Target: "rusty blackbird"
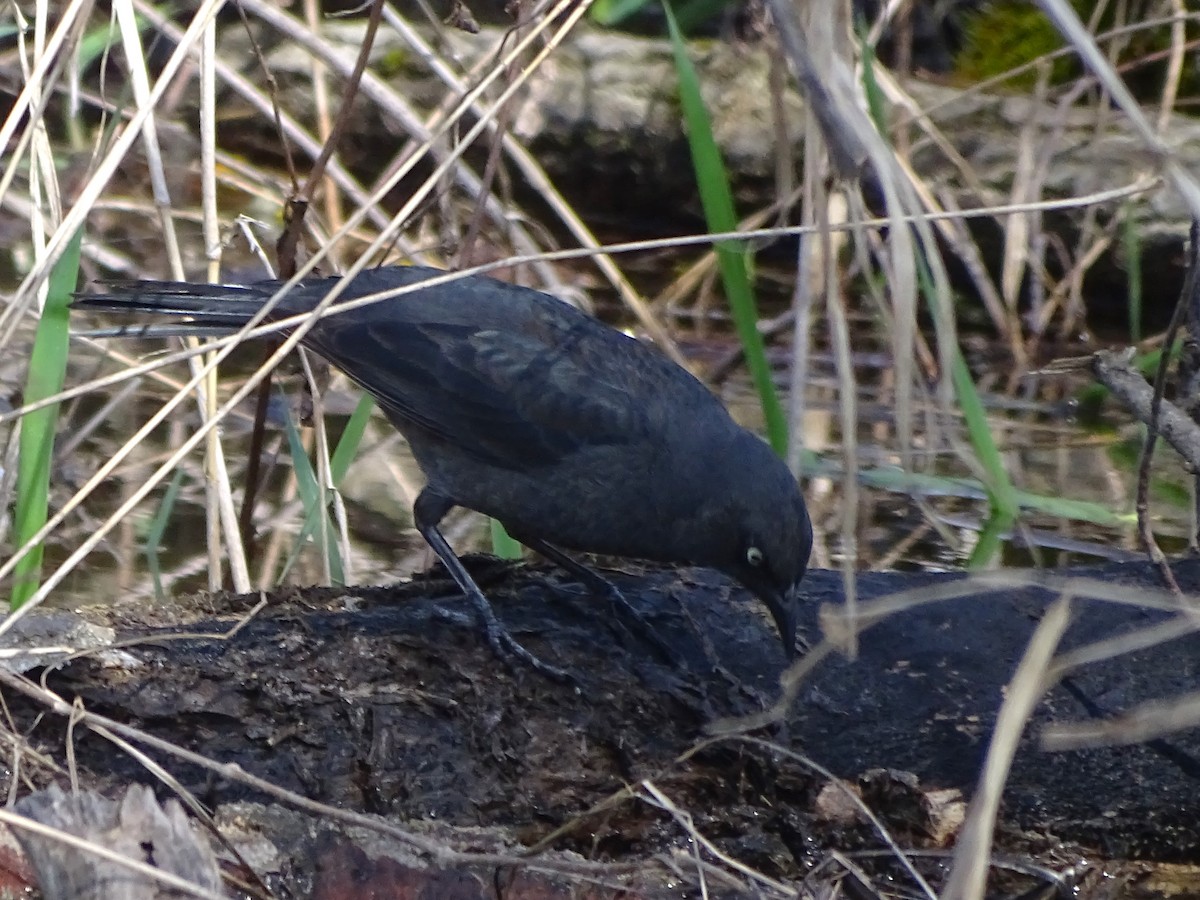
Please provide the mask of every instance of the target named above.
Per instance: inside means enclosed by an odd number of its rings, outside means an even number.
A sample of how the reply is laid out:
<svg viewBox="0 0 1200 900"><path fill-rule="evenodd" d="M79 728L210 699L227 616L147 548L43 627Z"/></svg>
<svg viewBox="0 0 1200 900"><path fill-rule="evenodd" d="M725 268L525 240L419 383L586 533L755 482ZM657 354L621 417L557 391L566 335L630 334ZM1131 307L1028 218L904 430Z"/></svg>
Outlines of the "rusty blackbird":
<svg viewBox="0 0 1200 900"><path fill-rule="evenodd" d="M374 396L393 425L405 436L428 481L413 506L415 526L477 609L496 654L512 655L549 674L562 674L533 656L504 630L487 600L438 529L442 518L456 505L495 517L514 538L568 569L591 587L622 603L616 588L562 551L567 550L705 566L722 571L750 589L770 609L789 659L794 655L795 603L813 542L810 521L799 487L786 466L764 442L738 425L705 385L657 350L544 293L476 274L321 318L301 340ZM75 306L126 314L146 312L174 316L180 332L219 333L239 329L263 308L282 283L270 280L238 285L137 281L107 283L108 293L77 297ZM353 279L334 305L445 275L435 268L395 266L364 271ZM288 291L266 316L276 321L312 310L339 279L311 278Z"/></svg>

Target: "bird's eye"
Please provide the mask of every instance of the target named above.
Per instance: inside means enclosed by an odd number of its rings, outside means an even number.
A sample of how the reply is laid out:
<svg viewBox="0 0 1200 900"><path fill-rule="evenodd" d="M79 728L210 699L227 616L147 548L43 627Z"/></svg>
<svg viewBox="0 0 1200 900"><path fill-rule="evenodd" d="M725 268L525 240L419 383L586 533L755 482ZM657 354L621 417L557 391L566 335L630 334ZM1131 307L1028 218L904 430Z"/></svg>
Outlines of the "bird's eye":
<svg viewBox="0 0 1200 900"><path fill-rule="evenodd" d="M749 546L746 551L746 560L749 565L756 568L762 566L765 559L763 551L758 546Z"/></svg>

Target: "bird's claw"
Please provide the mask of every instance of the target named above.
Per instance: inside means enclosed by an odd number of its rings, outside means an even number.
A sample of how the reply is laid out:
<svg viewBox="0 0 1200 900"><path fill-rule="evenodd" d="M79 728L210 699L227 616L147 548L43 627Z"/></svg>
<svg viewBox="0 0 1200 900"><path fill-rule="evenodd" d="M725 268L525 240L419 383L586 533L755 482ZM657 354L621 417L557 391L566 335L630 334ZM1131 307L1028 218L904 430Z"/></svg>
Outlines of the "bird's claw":
<svg viewBox="0 0 1200 900"><path fill-rule="evenodd" d="M512 636L500 621L490 604L477 586L474 591L467 592L474 604L484 627L486 638L492 650L497 657L511 664L514 659L518 660L539 673L553 680L563 683L577 684L575 677L565 670L544 662L521 644Z"/></svg>
<svg viewBox="0 0 1200 900"><path fill-rule="evenodd" d="M542 660L522 645L497 621L486 622L485 631L488 642L497 657L511 663L514 658L540 674L564 684L577 684L577 680L570 672L547 663Z"/></svg>

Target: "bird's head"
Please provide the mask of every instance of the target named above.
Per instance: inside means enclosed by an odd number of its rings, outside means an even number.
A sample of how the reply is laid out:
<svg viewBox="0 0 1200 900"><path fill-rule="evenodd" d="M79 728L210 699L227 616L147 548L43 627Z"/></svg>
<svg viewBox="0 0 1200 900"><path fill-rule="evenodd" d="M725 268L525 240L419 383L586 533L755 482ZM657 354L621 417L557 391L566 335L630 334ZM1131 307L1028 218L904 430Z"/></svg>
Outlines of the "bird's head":
<svg viewBox="0 0 1200 900"><path fill-rule="evenodd" d="M736 441L737 452L729 457L729 466L719 490L714 492L703 513L708 524L707 559L698 561L723 571L754 593L767 607L776 623L787 659L795 658L795 637L799 584L807 568L812 545L812 525L798 484L782 460L761 440L746 432Z"/></svg>

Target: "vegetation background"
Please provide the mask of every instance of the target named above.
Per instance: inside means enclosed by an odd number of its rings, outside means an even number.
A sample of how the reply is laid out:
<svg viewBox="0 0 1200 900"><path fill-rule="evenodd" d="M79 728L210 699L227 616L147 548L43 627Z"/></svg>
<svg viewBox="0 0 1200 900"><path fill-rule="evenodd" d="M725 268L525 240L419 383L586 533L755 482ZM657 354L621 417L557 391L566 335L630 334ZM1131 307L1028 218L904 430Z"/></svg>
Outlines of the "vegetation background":
<svg viewBox="0 0 1200 900"><path fill-rule="evenodd" d="M852 612L855 573L863 568L1046 565L1194 547L1194 491L1180 458L1146 453L1145 426L1094 382L1089 353L1111 345L1133 347L1130 365L1150 374L1174 346L1162 336L1185 281L1187 227L1198 211L1196 181L1199 11L1185 0L1011 3L689 3L666 10L638 3L518 2L501 9L372 3L343 12L317 2L205 1L166 7L135 1L12 4L0 29L3 92L0 284L0 381L5 388L0 574L22 616L39 605L159 599L197 588L267 589L288 583L379 583L430 562L407 517L419 478L392 431L338 375L271 342L173 343L102 340L67 319L71 294L105 278L244 279L408 261L497 274L577 302L653 341L706 379L803 477L818 533L814 565L842 570ZM466 512L448 531L458 546L520 551Z"/></svg>

